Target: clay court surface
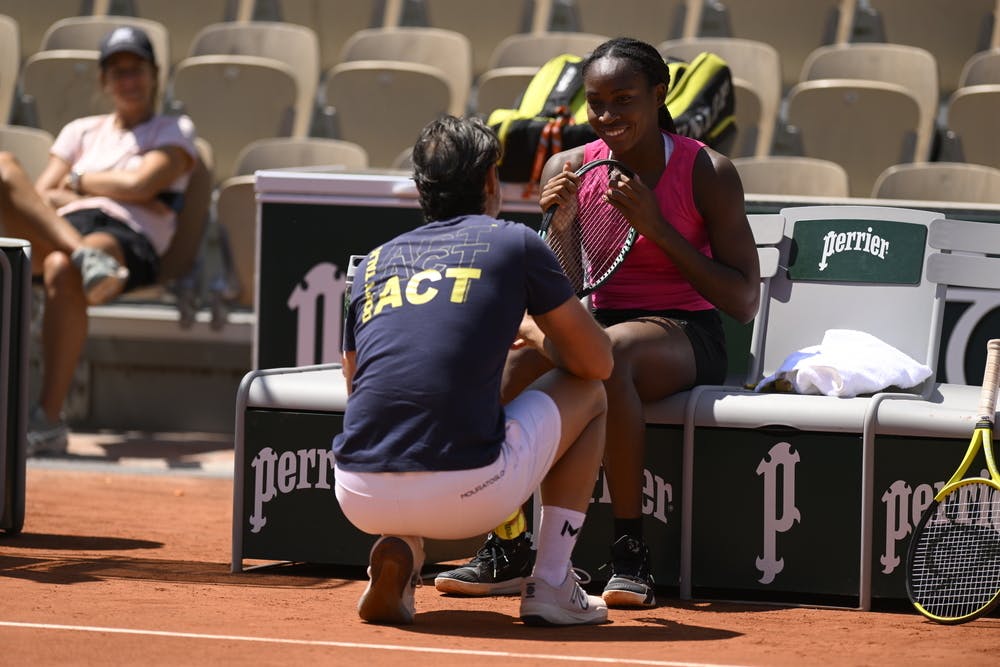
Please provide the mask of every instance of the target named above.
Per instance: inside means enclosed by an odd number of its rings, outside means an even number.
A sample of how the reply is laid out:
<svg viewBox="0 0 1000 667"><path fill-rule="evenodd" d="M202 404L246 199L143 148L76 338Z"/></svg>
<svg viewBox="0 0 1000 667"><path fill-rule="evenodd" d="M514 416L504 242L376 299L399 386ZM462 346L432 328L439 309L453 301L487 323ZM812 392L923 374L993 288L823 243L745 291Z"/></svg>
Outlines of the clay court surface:
<svg viewBox="0 0 1000 667"><path fill-rule="evenodd" d="M430 584L417 590L417 623L409 628L376 627L359 622L353 608L364 587L361 571L302 565L269 567L238 574L230 573L232 482L225 474L158 472L127 465L79 466L59 462L28 467L26 526L19 536L0 535L0 664L11 665L337 665L532 665L536 664L753 665L996 665L1000 659L1000 617L995 616L952 628L934 624L913 613L856 611L665 600L655 610L611 611L612 624L581 628L528 628L517 622L517 598L469 599L443 597ZM204 457L211 455L212 443L188 443Z"/></svg>

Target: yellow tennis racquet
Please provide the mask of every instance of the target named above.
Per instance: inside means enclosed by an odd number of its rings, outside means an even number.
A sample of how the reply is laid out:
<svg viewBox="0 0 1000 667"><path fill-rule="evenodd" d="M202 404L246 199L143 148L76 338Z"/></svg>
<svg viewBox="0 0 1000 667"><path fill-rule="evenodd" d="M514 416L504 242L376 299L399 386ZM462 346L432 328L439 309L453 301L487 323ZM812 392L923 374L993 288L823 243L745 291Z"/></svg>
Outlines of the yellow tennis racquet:
<svg viewBox="0 0 1000 667"><path fill-rule="evenodd" d="M916 609L931 620L947 624L964 623L987 613L1000 602L1000 478L992 450L992 430L995 418L998 374L1000 363L1000 339L989 340L986 366L978 411L978 420L968 448L959 467L937 494L917 525L910 543L907 564L907 592ZM981 449L984 453L990 478L964 477Z"/></svg>

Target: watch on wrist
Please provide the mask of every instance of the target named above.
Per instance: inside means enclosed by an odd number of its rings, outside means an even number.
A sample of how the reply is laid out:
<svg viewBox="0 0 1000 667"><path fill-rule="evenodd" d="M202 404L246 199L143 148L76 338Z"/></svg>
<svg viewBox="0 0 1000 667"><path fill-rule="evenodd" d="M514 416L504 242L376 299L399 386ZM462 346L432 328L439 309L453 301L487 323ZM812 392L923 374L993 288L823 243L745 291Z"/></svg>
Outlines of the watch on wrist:
<svg viewBox="0 0 1000 667"><path fill-rule="evenodd" d="M76 194L81 194L81 181L83 173L81 170L73 169L70 173L70 187Z"/></svg>

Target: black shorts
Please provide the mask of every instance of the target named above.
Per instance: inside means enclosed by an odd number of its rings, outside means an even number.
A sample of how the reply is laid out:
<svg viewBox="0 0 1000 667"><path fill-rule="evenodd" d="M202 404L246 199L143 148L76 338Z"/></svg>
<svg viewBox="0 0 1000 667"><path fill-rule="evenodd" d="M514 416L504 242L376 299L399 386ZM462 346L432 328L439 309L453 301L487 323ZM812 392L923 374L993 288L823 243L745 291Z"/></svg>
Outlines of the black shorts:
<svg viewBox="0 0 1000 667"><path fill-rule="evenodd" d="M698 311L672 310L657 310L651 311L634 309L620 310L601 309L594 312L595 318L602 326L606 327L643 317L661 317L668 318L680 325L687 336L693 349L696 365L696 375L695 384L720 384L725 381L728 368L728 359L725 335L721 319L716 309Z"/></svg>
<svg viewBox="0 0 1000 667"><path fill-rule="evenodd" d="M83 235L99 232L107 233L114 237L122 248L129 275L124 290L127 291L156 283L159 273L160 264L159 257L148 239L124 223L108 215L99 209L85 209L68 213L64 217Z"/></svg>

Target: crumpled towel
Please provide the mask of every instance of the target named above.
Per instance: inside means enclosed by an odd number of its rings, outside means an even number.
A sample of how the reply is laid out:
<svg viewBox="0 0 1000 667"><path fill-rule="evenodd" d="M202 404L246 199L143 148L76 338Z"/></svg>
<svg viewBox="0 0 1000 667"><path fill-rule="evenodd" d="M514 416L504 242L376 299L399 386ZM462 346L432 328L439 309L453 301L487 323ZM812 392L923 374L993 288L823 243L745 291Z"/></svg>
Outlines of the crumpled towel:
<svg viewBox="0 0 1000 667"><path fill-rule="evenodd" d="M797 393L847 397L873 393L892 387L904 389L914 387L932 375L930 368L876 337L861 331L832 329L827 331L820 345L807 347L789 355L777 371L757 384L755 391L775 391L784 386Z"/></svg>

